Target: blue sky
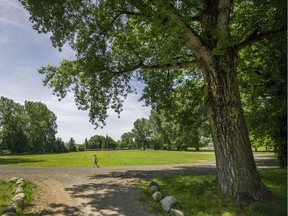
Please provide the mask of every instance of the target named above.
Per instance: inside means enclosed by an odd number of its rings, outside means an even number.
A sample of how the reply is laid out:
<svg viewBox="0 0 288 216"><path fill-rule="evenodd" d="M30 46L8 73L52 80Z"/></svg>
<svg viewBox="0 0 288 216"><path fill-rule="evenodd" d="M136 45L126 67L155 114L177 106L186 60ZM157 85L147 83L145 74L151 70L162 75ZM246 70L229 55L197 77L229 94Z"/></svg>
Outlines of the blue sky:
<svg viewBox="0 0 288 216"><path fill-rule="evenodd" d="M59 102L57 98L52 95L52 90L42 85L43 75L39 74L37 69L48 64L53 65L58 65L61 59L74 59L74 52L68 46L64 46L62 53L52 46L49 35L39 34L32 29L32 25L29 21L29 15L16 0L0 0L0 91L0 95L13 100L18 103L23 104L25 100L32 101L40 101L45 104L50 110L56 114L57 118L58 132L57 136L62 138L66 143L72 137L79 143L83 143L85 138L89 138L94 135L108 135L117 140L124 133L130 131L133 127L134 121L141 117L148 118L150 111L150 107L143 107L143 103L137 102L141 94L135 95L130 95L124 105L124 109L119 119L114 111L109 111L110 115L106 121L107 125L104 129L99 129L95 130L93 125L89 122L88 113L84 111L79 111L74 103L73 95L69 94L66 98Z"/></svg>

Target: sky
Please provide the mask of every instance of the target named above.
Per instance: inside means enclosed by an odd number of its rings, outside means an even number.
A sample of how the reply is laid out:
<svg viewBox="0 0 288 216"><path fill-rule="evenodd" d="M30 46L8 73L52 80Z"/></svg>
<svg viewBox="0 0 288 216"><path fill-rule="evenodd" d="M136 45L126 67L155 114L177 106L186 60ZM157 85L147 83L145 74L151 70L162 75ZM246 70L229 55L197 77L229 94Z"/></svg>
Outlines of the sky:
<svg viewBox="0 0 288 216"><path fill-rule="evenodd" d="M133 94L128 97L124 104L124 109L119 118L112 110L108 112L110 114L106 121L106 126L102 129L95 130L93 125L89 122L88 111L79 111L74 102L74 97L71 92L63 100L59 102L57 97L52 94L52 89L42 86L42 79L45 77L37 72L39 67L49 65L58 65L62 59L74 59L74 54L67 44L64 46L62 52L52 46L50 39L50 35L40 34L32 28L32 24L29 21L29 15L18 2L18 0L0 0L0 95L23 105L25 100L37 102L40 101L46 105L57 117L58 132L56 136L61 138L66 143L72 136L78 144L83 143L85 139L95 135L107 135L116 140L120 139L122 134L131 130L135 121L140 118L148 118L150 113L150 107L143 107L143 103L137 102L141 94Z"/></svg>

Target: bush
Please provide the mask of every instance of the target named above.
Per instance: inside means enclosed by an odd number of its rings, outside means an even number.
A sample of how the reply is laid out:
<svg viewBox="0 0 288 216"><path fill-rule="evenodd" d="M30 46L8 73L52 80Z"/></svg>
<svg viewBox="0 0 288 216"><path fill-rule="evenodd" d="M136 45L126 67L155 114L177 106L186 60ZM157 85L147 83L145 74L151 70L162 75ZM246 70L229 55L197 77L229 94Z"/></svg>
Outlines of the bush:
<svg viewBox="0 0 288 216"><path fill-rule="evenodd" d="M0 155L11 155L11 151L9 150L0 150Z"/></svg>

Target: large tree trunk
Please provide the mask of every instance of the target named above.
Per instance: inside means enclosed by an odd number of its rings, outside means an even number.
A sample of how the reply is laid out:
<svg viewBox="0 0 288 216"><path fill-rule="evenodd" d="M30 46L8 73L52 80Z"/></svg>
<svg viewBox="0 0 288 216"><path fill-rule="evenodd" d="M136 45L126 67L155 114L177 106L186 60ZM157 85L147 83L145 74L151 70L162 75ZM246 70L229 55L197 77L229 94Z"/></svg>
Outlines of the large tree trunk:
<svg viewBox="0 0 288 216"><path fill-rule="evenodd" d="M213 57L213 64L207 65L203 64L202 67L205 79L206 106L209 120L212 130L212 135L215 148L217 171L217 177L219 185L224 193L235 198L242 205L246 205L254 201L262 201L272 199L272 195L261 182L256 166L252 151L247 129L241 104L239 89L237 82L237 77L235 59L233 55L225 59L230 59L229 69L223 70L220 64L220 58Z"/></svg>
<svg viewBox="0 0 288 216"><path fill-rule="evenodd" d="M229 25L230 1L226 0L212 1L203 1L205 10L203 10L200 19L203 30L200 38L192 29L188 29L185 35L187 46L195 52L198 62L204 76L206 107L209 121L212 131L212 136L215 149L217 172L217 181L224 193L234 198L243 206L247 206L250 202L272 200L273 195L261 182L253 155L240 98L239 87L237 81L237 66L236 61L237 51L232 48L226 47L229 42ZM216 49L221 52L218 55L211 52ZM215 38L215 32L219 33Z"/></svg>

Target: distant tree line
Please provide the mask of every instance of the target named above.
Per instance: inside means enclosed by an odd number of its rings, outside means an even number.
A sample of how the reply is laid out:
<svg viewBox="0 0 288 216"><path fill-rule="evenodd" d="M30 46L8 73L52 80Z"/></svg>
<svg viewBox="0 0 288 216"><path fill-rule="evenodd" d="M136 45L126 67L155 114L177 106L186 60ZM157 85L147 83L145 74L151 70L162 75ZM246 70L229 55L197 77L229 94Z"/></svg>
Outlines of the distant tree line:
<svg viewBox="0 0 288 216"><path fill-rule="evenodd" d="M46 105L40 102L25 101L23 105L15 102L11 99L0 97L0 153L32 153L55 152L66 152L67 150L64 143L60 138L56 138L55 136L57 132L56 115L48 109Z"/></svg>
<svg viewBox="0 0 288 216"><path fill-rule="evenodd" d="M151 105L152 110L148 119L143 118L137 119L134 123L134 128L129 132L123 134L119 144L121 148L138 149L142 149L151 148L156 150L159 149L165 149L169 150L173 149L182 150L188 150L188 148L193 148L197 151L199 151L201 147L206 146L212 139L204 104L204 97L203 86L204 84L203 77L200 72L193 73L189 72L180 72L176 74L163 72L164 73L147 74L148 78L146 80L147 85L144 89L143 97L140 99L145 101L147 105ZM164 87L158 84L163 81L163 78L169 87Z"/></svg>
<svg viewBox="0 0 288 216"><path fill-rule="evenodd" d="M94 135L88 139L86 138L83 144L77 144L72 136L66 144L61 138L55 136L57 132L56 115L48 109L46 105L40 102L25 101L23 105L17 103L10 99L3 97L0 98L0 153L39 153L72 152L90 150L141 149L155 149L153 150L165 149L188 150L188 148L193 148L198 151L212 141L211 134L204 106L204 96L201 90L202 86L202 78L195 76L193 82L190 80L186 80L185 88L190 87L189 92L179 86L168 98L163 98L169 101L169 106L162 104L160 99L156 99L148 119L144 118L138 119L134 122L132 130L123 134L120 140L116 141L109 136ZM280 153L281 153L281 138L285 137L278 132L265 121L267 117L271 119L272 124L278 124L278 119L285 116L285 111L273 104L267 104L269 97L258 96L257 100L251 100L251 96L261 94L258 88L256 93L244 85L242 92L242 96L244 99L244 108L250 132L251 146L256 152L260 147ZM274 107L280 111L280 117L273 115L273 118L268 115L269 111ZM154 90L151 87L148 91L146 88L146 94ZM192 108L194 111L193 115L188 114ZM242 76L242 82L245 83L245 76ZM155 88L157 88L157 77L155 80Z"/></svg>
<svg viewBox="0 0 288 216"><path fill-rule="evenodd" d="M94 135L88 140L86 137L84 144L84 148L87 150L113 150L117 149L118 146L116 141L112 138L108 136ZM80 149L82 150L81 146Z"/></svg>

